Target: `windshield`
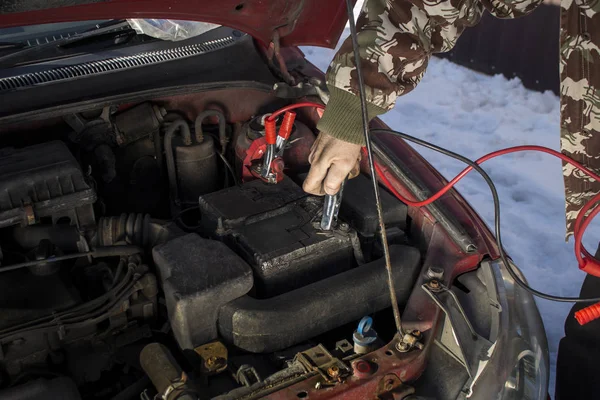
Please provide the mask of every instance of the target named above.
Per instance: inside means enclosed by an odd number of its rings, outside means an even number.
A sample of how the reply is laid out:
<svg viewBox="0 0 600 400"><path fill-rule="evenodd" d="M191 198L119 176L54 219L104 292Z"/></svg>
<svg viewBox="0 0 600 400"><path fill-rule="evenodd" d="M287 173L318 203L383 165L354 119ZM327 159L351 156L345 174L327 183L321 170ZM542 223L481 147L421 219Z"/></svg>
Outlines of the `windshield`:
<svg viewBox="0 0 600 400"><path fill-rule="evenodd" d="M91 20L89 21L84 21L35 25L31 25L18 27L13 27L0 29L0 41L2 44L11 43L21 43L26 46L37 45L50 42L75 35L92 29L97 26L101 26L110 20Z"/></svg>
<svg viewBox="0 0 600 400"><path fill-rule="evenodd" d="M93 20L68 23L59 23L19 27L0 30L0 69L10 68L16 66L61 59L83 54L93 54L111 48L138 44L154 39L144 35L138 35L126 20Z"/></svg>
<svg viewBox="0 0 600 400"><path fill-rule="evenodd" d="M71 57L78 54L89 54L120 46L134 45L156 40L177 41L184 40L204 33L218 27L218 25L203 22L160 19L131 19L129 20L98 20L37 25L0 29L0 69L22 65Z"/></svg>

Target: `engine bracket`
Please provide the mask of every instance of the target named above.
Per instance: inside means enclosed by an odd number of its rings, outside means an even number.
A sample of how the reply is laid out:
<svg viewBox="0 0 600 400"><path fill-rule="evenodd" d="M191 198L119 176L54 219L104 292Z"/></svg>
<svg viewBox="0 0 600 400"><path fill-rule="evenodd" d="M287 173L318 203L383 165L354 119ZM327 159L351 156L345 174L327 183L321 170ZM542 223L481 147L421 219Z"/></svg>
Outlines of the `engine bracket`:
<svg viewBox="0 0 600 400"><path fill-rule="evenodd" d="M202 361L201 368L202 372L207 375L213 375L222 372L227 369L228 363L228 351L225 345L219 341L214 341L195 348L194 350L198 355Z"/></svg>
<svg viewBox="0 0 600 400"><path fill-rule="evenodd" d="M325 384L329 385L343 382L346 378L352 374L352 370L341 360L332 356L330 352L321 344L304 351L297 354L295 360L300 362L303 365L307 372L318 372L324 380Z"/></svg>

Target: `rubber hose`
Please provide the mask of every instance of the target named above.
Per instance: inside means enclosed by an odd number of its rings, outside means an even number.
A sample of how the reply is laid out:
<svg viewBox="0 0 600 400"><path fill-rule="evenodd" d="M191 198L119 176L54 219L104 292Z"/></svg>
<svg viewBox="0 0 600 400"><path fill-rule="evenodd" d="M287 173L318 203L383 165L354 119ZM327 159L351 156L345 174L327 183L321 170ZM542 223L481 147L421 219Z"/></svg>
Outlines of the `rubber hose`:
<svg viewBox="0 0 600 400"><path fill-rule="evenodd" d="M184 144L187 146L191 145L191 135L188 123L184 119L179 119L169 124L166 130L164 140L164 146L167 164L168 177L170 190L171 199L174 202L178 201L177 177L174 156L174 151L172 147L172 141L175 133L180 129Z"/></svg>
<svg viewBox="0 0 600 400"><path fill-rule="evenodd" d="M221 154L223 154L227 145L226 124L225 116L220 111L216 110L205 110L199 114L195 120L195 124L194 124L196 139L198 143L202 143L204 136L202 129L202 123L207 117L214 116L218 118L219 132L219 140L221 148Z"/></svg>
<svg viewBox="0 0 600 400"><path fill-rule="evenodd" d="M187 379L185 374L167 347L158 343L150 343L143 348L140 354L140 365L152 382L156 389L160 397L166 400L188 400L197 399L197 396L190 392L186 384ZM173 387L177 388L173 390L168 390Z"/></svg>
<svg viewBox="0 0 600 400"><path fill-rule="evenodd" d="M387 273L384 260L380 259L303 287L269 299L256 299L246 295L229 303L220 309L218 321L219 331L222 337L230 343L243 350L255 353L266 353L284 349L390 306L390 297L387 285ZM400 304L405 303L412 291L421 264L419 249L412 247L395 245L390 247L392 270L397 298Z"/></svg>

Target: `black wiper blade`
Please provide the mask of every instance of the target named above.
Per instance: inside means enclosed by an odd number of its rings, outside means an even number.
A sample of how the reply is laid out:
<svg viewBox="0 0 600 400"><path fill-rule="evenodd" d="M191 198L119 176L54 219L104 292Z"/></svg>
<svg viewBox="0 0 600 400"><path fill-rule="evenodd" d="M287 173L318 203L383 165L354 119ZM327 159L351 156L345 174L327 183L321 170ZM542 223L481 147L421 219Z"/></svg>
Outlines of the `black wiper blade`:
<svg viewBox="0 0 600 400"><path fill-rule="evenodd" d="M127 21L123 19L111 19L113 20L109 20L96 24L94 27L87 30L83 32L83 33L91 31L94 31L98 29L110 27L117 28L121 27L126 26L128 27L129 25Z"/></svg>
<svg viewBox="0 0 600 400"><path fill-rule="evenodd" d="M23 42L0 42L0 50L11 49L17 49L25 47L27 44Z"/></svg>
<svg viewBox="0 0 600 400"><path fill-rule="evenodd" d="M100 24L82 33L63 38L43 44L28 46L24 43L14 42L15 43L7 42L15 47L13 48L25 47L20 50L18 50L0 57L0 68L10 67L15 64L28 60L38 53L42 53L48 49L52 49L69 46L79 41L113 32L119 32L123 30L131 28L127 21L121 20L115 20L104 24Z"/></svg>

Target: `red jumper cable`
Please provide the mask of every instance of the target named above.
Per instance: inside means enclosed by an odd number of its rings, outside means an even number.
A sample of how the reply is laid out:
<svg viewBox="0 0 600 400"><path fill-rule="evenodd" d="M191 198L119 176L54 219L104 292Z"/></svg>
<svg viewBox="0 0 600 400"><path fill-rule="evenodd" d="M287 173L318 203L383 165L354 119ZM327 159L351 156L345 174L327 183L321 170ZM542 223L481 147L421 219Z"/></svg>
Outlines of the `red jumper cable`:
<svg viewBox="0 0 600 400"><path fill-rule="evenodd" d="M265 136L254 141L250 147L243 161L243 176L246 177L246 171L248 171L248 176L259 178L268 183L275 183L280 182L283 178L283 172L284 166L282 157L293 128L296 114L291 111L286 111L279 131L277 133L276 119L280 112L274 117L268 117L264 119ZM255 163L262 159L262 164L256 165Z"/></svg>
<svg viewBox="0 0 600 400"><path fill-rule="evenodd" d="M591 210L600 200L600 193L587 202L581 209L575 222L574 229L575 244L574 249L579 268L589 274L600 277L600 263L585 247L582 242L583 235L590 223L600 212L600 207ZM493 158L507 154L528 151L534 151L549 154L562 160L572 165L595 180L600 182L600 176L564 154L542 146L530 145L525 145L507 148L492 152L478 159L475 163L480 164ZM392 186L379 165L375 164L375 168L379 178L390 191L401 201L409 206L418 207L427 206L442 197L474 168L468 166L436 193L427 199L420 201L407 199L403 196ZM580 310L576 316L578 321L583 324L600 317L600 302ZM325 109L324 105L312 102L301 102L281 108L266 119L274 119L278 116L293 109L304 107L313 107L319 109Z"/></svg>

